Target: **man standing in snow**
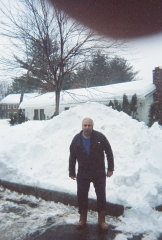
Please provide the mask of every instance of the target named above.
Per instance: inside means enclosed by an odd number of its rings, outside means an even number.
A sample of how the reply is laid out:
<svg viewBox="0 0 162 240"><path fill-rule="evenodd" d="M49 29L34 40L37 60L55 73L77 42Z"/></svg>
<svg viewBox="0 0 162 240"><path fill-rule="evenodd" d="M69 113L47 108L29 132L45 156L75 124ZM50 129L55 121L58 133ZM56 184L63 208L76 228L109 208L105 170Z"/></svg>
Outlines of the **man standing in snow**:
<svg viewBox="0 0 162 240"><path fill-rule="evenodd" d="M97 131L93 130L93 120L89 118L84 118L82 124L82 131L74 137L70 146L69 169L69 177L73 179L73 180L77 179L77 193L79 209L80 216L80 220L76 228L81 229L85 227L87 219L88 199L88 194L91 181L93 183L97 197L98 225L104 230L108 230L108 226L105 222L106 202L106 176L110 178L113 174L114 168L114 160L112 150L110 145L106 137L101 133ZM108 170L106 174L105 170L104 151L106 155L108 163ZM75 171L76 159L78 162L78 169L77 178Z"/></svg>

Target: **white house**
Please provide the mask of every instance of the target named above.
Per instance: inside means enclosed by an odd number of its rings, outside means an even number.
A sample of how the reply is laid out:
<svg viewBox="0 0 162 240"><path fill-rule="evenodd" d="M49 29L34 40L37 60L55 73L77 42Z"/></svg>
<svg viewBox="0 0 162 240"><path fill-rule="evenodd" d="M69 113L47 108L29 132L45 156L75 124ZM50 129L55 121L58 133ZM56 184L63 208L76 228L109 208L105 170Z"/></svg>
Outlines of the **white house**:
<svg viewBox="0 0 162 240"><path fill-rule="evenodd" d="M9 94L0 101L0 118L10 118L12 114L13 115L14 115L18 113L19 104L20 102L20 98L21 94ZM30 99L36 96L38 96L38 94L36 93L25 93L24 96L23 100L25 103L25 101Z"/></svg>
<svg viewBox="0 0 162 240"><path fill-rule="evenodd" d="M110 100L115 100L122 101L124 92L130 100L135 93L137 96L138 102L138 106L137 110L138 114L138 119L148 124L149 114L149 110L150 106L153 102L153 95L156 90L156 86L152 83L143 80L141 81L137 81L122 83L103 86L97 87L86 88L66 90L67 91L61 91L60 100L60 112L61 112L77 105L84 103L88 101L94 102L98 102L103 104L108 105ZM25 117L31 120L36 119L41 120L45 119L49 119L54 113L55 107L55 95L54 91L49 93L44 94L37 96L32 97L34 98L26 99L21 103L20 108L25 110Z"/></svg>

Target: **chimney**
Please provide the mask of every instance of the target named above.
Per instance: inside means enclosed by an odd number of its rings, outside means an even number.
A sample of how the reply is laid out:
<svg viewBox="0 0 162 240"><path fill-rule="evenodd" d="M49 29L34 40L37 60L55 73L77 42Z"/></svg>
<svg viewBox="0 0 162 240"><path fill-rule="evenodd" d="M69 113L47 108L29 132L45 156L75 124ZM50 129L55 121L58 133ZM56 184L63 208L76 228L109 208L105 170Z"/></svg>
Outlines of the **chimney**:
<svg viewBox="0 0 162 240"><path fill-rule="evenodd" d="M158 102L162 101L162 68L158 67L154 67L156 68L153 70L153 83L154 83L156 87L156 91L154 95L154 101L158 101Z"/></svg>

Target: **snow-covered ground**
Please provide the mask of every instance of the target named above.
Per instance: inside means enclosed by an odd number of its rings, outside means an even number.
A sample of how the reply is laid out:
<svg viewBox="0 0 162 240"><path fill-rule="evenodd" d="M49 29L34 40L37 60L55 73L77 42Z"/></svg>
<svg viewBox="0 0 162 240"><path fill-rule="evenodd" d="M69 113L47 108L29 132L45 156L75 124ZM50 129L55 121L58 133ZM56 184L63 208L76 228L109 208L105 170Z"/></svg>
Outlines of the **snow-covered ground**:
<svg viewBox="0 0 162 240"><path fill-rule="evenodd" d="M119 217L119 221L113 221L114 226L124 233L117 236L116 239L127 239L127 234L145 234L145 239L157 239L162 232L161 226L162 224L162 213L154 210L154 207L162 204L162 176L161 172L162 166L162 128L156 123L149 129L144 123L133 120L128 116L122 112L118 112L98 103L87 103L70 109L51 120L45 121L31 121L12 127L10 127L6 120L0 120L0 178L4 180L66 192L76 194L76 182L72 180L68 177L68 168L69 146L74 135L80 131L82 119L86 117L91 117L94 121L94 128L104 134L108 139L113 149L115 161L115 171L112 177L107 179L107 201L124 205L126 209L123 216ZM93 186L90 187L89 197L96 198Z"/></svg>
<svg viewBox="0 0 162 240"><path fill-rule="evenodd" d="M0 240L19 240L25 239L37 231L40 234L47 230L51 225L63 223L63 222L72 223L76 220L77 210L73 207L67 207L60 203L57 204L53 202L47 202L41 199L37 199L32 196L26 196L22 194L21 195L10 191L6 189L4 193L2 188L0 188Z"/></svg>
<svg viewBox="0 0 162 240"><path fill-rule="evenodd" d="M16 193L6 189L5 191L1 186L0 188L0 240L16 240L53 239L57 240L64 239L72 240L81 239L100 239L109 239L109 236L112 240L112 236L121 237L121 236L125 238L135 236L131 233L123 234L118 230L114 229L115 225L120 222L120 219L110 216L106 216L106 220L109 224L109 232L104 234L107 238L103 238L103 233L98 231L97 224L98 217L96 212L92 211L88 211L88 218L87 227L84 232L76 231L76 224L78 221L79 215L76 207L70 206L66 206L60 203L49 202L45 201L40 198L38 199L32 196L28 196L21 194ZM57 231L55 236L53 233L49 236L49 232L55 228ZM42 237L43 233L47 236ZM58 228L60 226L61 233ZM90 238L88 237L90 234Z"/></svg>

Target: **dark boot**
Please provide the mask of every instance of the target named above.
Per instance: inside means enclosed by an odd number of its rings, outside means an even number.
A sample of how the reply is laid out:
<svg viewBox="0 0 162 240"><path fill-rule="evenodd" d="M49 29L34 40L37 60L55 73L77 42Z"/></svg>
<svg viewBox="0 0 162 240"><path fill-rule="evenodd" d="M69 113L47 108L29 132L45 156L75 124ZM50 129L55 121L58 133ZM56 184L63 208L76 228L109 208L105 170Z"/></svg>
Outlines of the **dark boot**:
<svg viewBox="0 0 162 240"><path fill-rule="evenodd" d="M98 223L102 230L107 231L108 230L108 226L105 221L105 211L101 211L99 212L98 213Z"/></svg>
<svg viewBox="0 0 162 240"><path fill-rule="evenodd" d="M80 219L77 225L77 229L82 229L86 226L87 216L87 210L81 210L80 215Z"/></svg>

